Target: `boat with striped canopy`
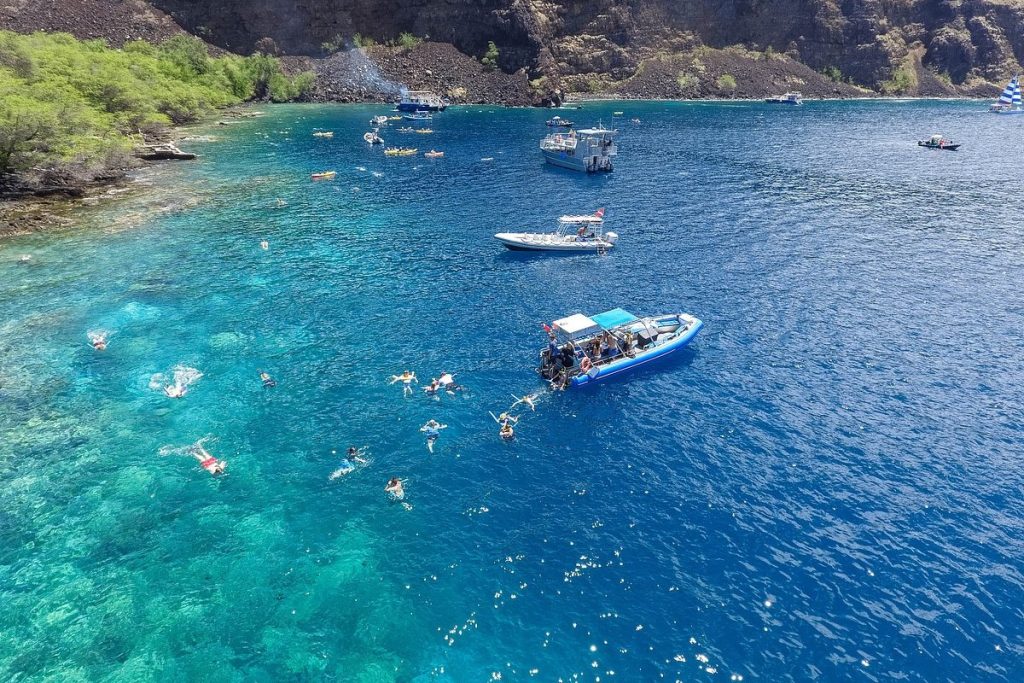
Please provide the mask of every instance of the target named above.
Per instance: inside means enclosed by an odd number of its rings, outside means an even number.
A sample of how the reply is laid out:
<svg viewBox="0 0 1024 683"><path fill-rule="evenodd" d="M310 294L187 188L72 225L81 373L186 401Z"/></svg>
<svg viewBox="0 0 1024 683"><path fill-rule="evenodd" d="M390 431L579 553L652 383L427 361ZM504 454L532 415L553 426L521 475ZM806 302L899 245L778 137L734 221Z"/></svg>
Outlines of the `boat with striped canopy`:
<svg viewBox="0 0 1024 683"><path fill-rule="evenodd" d="M993 103L990 108L991 112L1002 114L1024 114L1024 108L1022 108L1022 99L1019 74L1013 77L1004 89L997 102Z"/></svg>

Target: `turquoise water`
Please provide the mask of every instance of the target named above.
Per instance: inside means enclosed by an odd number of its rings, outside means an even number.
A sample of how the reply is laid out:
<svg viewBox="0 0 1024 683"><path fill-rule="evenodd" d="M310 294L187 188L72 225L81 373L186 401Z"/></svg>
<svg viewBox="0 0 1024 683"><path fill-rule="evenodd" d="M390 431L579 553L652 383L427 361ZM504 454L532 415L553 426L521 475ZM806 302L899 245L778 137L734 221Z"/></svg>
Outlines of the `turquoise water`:
<svg viewBox="0 0 1024 683"><path fill-rule="evenodd" d="M201 161L151 172L152 194L87 210L72 230L0 241L0 676L5 680L471 681L488 680L1022 680L1022 518L1022 272L1022 122L986 115L977 103L836 102L781 110L758 104L592 104L570 116L587 125L623 108L621 152L615 173L592 178L543 167L536 148L548 111L458 108L435 118L432 136L384 132L387 143L442 149L445 159L387 159L360 141L374 107L273 107L265 118L200 131L218 141L191 143ZM544 390L531 371L544 320L621 305L643 313L690 311L708 325L681 357L591 390L542 395L535 412L524 412L513 443L501 443L490 416L526 392ZM600 207L622 239L610 256L541 258L505 253L489 236L503 228L547 228L559 214ZM387 378L409 367L424 381L447 369L468 389L454 398L405 397ZM187 366L203 374L180 401L163 396L159 379ZM229 475L215 480L183 451L198 440L228 464ZM367 445L370 463L341 478L329 478L348 444ZM965 142L959 153L924 151L913 143L937 130ZM391 475L405 478L409 510L388 500L382 488ZM448 424L431 456L418 428L431 417ZM108 331L109 349L95 353L86 333ZM310 171L337 170L334 182L311 183ZM273 374L278 387L263 389L256 369ZM333 141L311 137L318 126L336 131Z"/></svg>

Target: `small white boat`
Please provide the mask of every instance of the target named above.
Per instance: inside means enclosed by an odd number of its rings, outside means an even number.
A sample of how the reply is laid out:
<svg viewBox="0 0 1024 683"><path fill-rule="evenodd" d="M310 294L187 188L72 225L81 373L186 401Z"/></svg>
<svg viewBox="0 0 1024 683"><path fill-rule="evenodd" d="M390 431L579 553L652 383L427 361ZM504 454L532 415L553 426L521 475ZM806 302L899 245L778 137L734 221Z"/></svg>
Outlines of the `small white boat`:
<svg viewBox="0 0 1024 683"><path fill-rule="evenodd" d="M618 237L617 233L603 231L603 217L605 212L602 207L593 215L567 215L560 217L558 228L555 232L545 233L511 232L498 233L494 237L511 250L522 251L593 252L603 254L614 246Z"/></svg>
<svg viewBox="0 0 1024 683"><path fill-rule="evenodd" d="M378 115L380 116L375 116L370 119L370 125L375 127L379 127L387 125L388 121L388 117L383 115Z"/></svg>
<svg viewBox="0 0 1024 683"><path fill-rule="evenodd" d="M801 92L787 92L780 96L767 98L764 101L771 104L781 104L794 106L803 104Z"/></svg>

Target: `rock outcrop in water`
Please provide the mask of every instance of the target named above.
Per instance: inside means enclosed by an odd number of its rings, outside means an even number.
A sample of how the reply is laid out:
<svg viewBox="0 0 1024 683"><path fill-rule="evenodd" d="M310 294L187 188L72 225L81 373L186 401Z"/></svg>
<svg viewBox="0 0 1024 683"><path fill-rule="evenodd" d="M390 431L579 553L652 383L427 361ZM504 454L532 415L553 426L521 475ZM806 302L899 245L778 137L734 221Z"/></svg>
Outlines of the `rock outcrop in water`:
<svg viewBox="0 0 1024 683"><path fill-rule="evenodd" d="M1024 62L1024 0L773 0L441 0L17 0L0 9L0 26L22 29L69 30L77 35L106 37L117 43L136 37L159 38L181 27L225 49L246 54L268 44L284 55L302 56L321 73L321 97L336 99L366 99L381 96L373 87L375 77L451 92L463 101L540 102L554 94L590 92L646 97L759 96L794 87L814 96L845 96L869 91L901 95L990 94ZM427 41L412 48L375 47L362 54L380 71L365 79L355 70L344 70L352 55L319 61L358 35L381 44L393 41L404 31ZM491 40L499 48L498 70L484 70L479 61Z"/></svg>

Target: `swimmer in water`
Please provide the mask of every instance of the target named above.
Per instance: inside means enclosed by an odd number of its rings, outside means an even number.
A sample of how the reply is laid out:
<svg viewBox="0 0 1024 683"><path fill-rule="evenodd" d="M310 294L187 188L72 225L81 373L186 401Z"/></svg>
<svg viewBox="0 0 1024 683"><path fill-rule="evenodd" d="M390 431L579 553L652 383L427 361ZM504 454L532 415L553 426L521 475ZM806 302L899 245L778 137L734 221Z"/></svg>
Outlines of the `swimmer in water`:
<svg viewBox="0 0 1024 683"><path fill-rule="evenodd" d="M509 414L508 412L503 412L496 416L492 413L490 413L492 418L501 426L516 424L518 422L518 418Z"/></svg>
<svg viewBox="0 0 1024 683"><path fill-rule="evenodd" d="M107 347L107 338L106 334L101 332L102 333L89 333L88 336L91 344L94 349L98 351L104 351Z"/></svg>
<svg viewBox="0 0 1024 683"><path fill-rule="evenodd" d="M22 263L29 263L33 257L29 254L24 254L20 257L19 261Z"/></svg>
<svg viewBox="0 0 1024 683"><path fill-rule="evenodd" d="M367 460L362 457L362 449L350 446L347 450L340 467L331 473L329 480L333 480L350 473L355 470L357 465L366 464ZM332 450L332 455L336 456L338 451Z"/></svg>
<svg viewBox="0 0 1024 683"><path fill-rule="evenodd" d="M440 430L447 428L447 425L439 423L435 420L431 419L425 425L420 428L420 431L425 433L428 450L433 454L434 445L440 434Z"/></svg>
<svg viewBox="0 0 1024 683"><path fill-rule="evenodd" d="M454 395L455 392L463 388L454 381L454 374L442 371L438 381L441 387L445 389L446 392Z"/></svg>
<svg viewBox="0 0 1024 683"><path fill-rule="evenodd" d="M501 426L499 430L499 435L502 439L506 440L510 440L514 438L514 430L512 426L509 422L504 422Z"/></svg>
<svg viewBox="0 0 1024 683"><path fill-rule="evenodd" d="M278 198L276 201L276 206L278 207L282 207L287 206L287 202L285 200Z"/></svg>
<svg viewBox="0 0 1024 683"><path fill-rule="evenodd" d="M166 385L163 390L166 396L173 398L181 398L187 393L187 389L184 385L178 384Z"/></svg>
<svg viewBox="0 0 1024 683"><path fill-rule="evenodd" d="M266 250L270 249L269 248L269 241L265 240L261 240L260 245L261 249Z"/></svg>
<svg viewBox="0 0 1024 683"><path fill-rule="evenodd" d="M511 394L515 401L510 408L514 409L517 405L524 404L530 407L531 411L535 411L535 402L539 395L537 394L528 394L521 398Z"/></svg>
<svg viewBox="0 0 1024 683"><path fill-rule="evenodd" d="M424 388L424 392L430 396L436 397L437 393L440 388L440 384L438 379L434 378L429 382L431 383Z"/></svg>
<svg viewBox="0 0 1024 683"><path fill-rule="evenodd" d="M265 388L272 388L276 386L276 381L267 373L261 370L258 370L259 376L262 383Z"/></svg>
<svg viewBox="0 0 1024 683"><path fill-rule="evenodd" d="M390 384L394 384L400 381L404 383L403 394L407 396L412 394L412 383L414 382L419 383L414 372L407 370L400 375L395 375L391 377Z"/></svg>
<svg viewBox="0 0 1024 683"><path fill-rule="evenodd" d="M395 500L400 501L404 499L405 494L402 481L395 476L388 481L384 490Z"/></svg>
<svg viewBox="0 0 1024 683"><path fill-rule="evenodd" d="M200 466L212 475L216 476L225 473L227 461L219 460L210 454L201 444L197 444L190 449L190 453L200 462Z"/></svg>

